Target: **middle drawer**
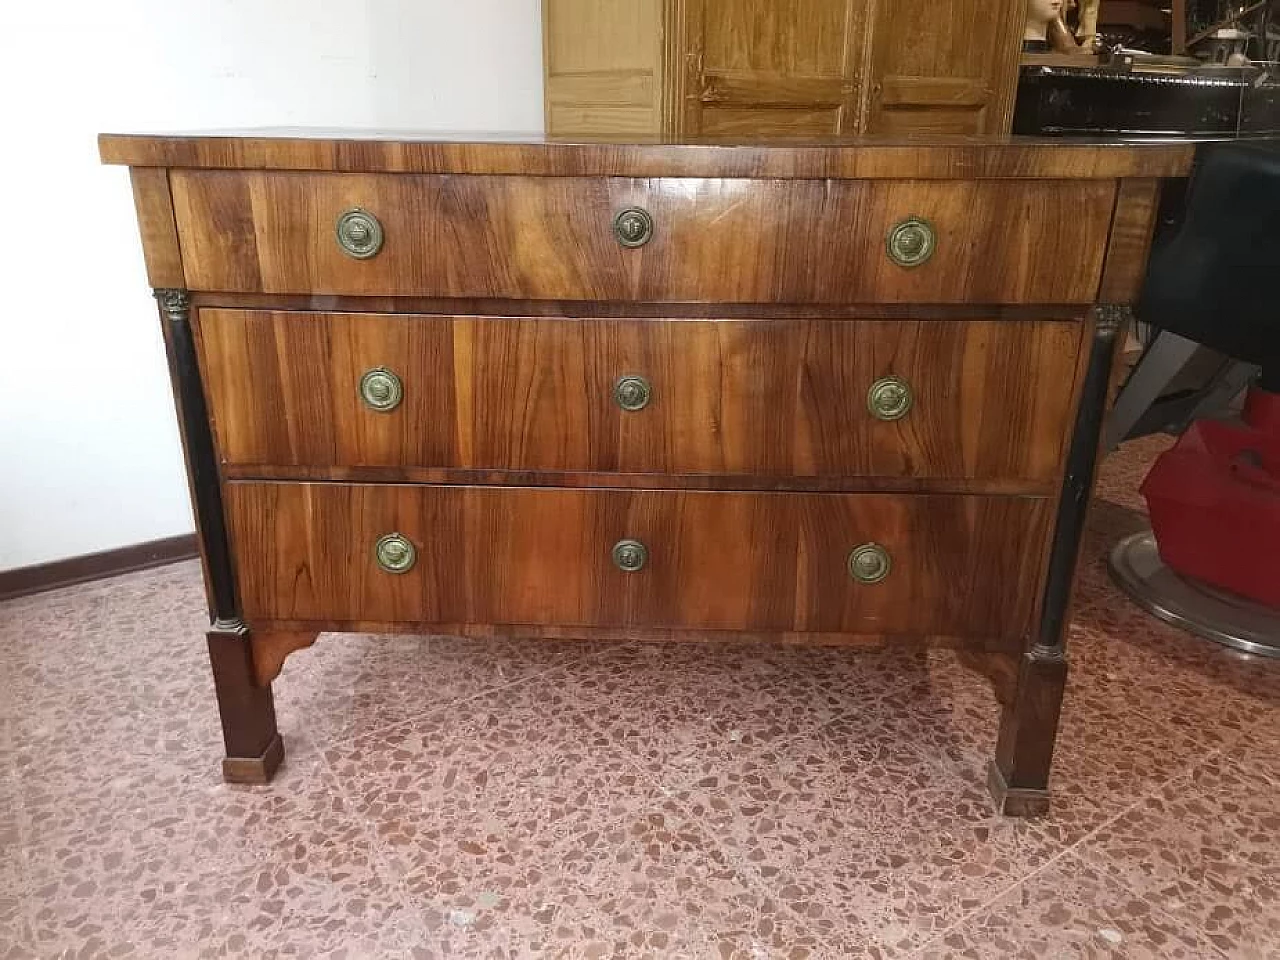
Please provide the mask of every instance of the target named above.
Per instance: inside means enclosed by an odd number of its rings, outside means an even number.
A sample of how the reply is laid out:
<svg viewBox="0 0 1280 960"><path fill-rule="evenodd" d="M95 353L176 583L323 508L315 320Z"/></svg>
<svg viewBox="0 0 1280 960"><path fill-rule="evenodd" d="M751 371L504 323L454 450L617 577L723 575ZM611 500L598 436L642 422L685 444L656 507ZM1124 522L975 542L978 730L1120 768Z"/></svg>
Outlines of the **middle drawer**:
<svg viewBox="0 0 1280 960"><path fill-rule="evenodd" d="M1046 489L1058 474L1070 415L1082 328L1074 321L681 320L447 317L205 309L197 317L200 361L220 456L238 477L262 468L374 468L827 478L883 477L962 480Z"/></svg>

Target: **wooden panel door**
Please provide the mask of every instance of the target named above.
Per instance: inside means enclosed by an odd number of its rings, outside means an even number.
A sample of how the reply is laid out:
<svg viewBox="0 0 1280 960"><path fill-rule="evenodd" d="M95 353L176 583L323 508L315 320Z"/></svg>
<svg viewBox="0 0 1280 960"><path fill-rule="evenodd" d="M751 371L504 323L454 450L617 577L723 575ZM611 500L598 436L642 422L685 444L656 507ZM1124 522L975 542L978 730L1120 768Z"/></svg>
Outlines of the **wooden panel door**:
<svg viewBox="0 0 1280 960"><path fill-rule="evenodd" d="M856 131L858 121L859 83L869 0L686 0L681 38L685 53L683 136L743 135L828 135Z"/></svg>
<svg viewBox="0 0 1280 960"><path fill-rule="evenodd" d="M883 0L875 7L865 132L877 134L927 133L958 134L991 134L1008 132L1017 81L1018 59L1026 10L1025 0L956 0L947 4L934 0Z"/></svg>
<svg viewBox="0 0 1280 960"><path fill-rule="evenodd" d="M546 130L552 136L658 135L662 129L661 102L663 81L662 22L665 0L542 0L543 20Z"/></svg>

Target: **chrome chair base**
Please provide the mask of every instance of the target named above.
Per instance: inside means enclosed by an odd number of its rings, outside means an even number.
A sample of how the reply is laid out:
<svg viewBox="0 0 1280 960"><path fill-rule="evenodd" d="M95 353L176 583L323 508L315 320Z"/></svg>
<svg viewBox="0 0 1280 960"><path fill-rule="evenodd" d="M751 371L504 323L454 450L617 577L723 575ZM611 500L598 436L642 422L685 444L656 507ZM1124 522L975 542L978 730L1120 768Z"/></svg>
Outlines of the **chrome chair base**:
<svg viewBox="0 0 1280 960"><path fill-rule="evenodd" d="M1109 569L1114 580L1136 603L1158 618L1207 639L1248 654L1280 658L1280 611L1181 576L1161 562L1153 532L1149 530L1126 537L1114 547L1109 558Z"/></svg>

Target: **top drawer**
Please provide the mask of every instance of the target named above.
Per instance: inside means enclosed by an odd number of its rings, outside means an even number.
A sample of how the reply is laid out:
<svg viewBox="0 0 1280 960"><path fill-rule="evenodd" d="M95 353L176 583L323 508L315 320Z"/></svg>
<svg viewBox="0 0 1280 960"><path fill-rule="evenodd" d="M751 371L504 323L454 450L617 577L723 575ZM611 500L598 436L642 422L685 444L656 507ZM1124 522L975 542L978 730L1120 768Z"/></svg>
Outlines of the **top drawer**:
<svg viewBox="0 0 1280 960"><path fill-rule="evenodd" d="M305 173L173 170L172 190L188 288L207 291L522 299L751 303L1091 303L1096 297L1116 190L1112 181L852 181L578 178ZM355 257L338 243L337 224L347 211L371 214L377 225L357 224L353 245L368 256ZM632 207L644 212L618 228L614 218Z"/></svg>

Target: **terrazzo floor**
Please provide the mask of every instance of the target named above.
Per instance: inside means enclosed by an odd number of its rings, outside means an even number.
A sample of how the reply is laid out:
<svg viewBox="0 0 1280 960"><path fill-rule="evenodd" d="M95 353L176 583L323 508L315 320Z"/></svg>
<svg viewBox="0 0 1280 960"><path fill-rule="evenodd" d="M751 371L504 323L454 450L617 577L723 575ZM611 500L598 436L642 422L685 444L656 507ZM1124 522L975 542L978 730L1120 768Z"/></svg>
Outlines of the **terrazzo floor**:
<svg viewBox="0 0 1280 960"><path fill-rule="evenodd" d="M192 562L0 604L0 957L625 958L1265 958L1280 957L1280 663L1243 660L1149 619L1111 587L1100 558L1119 536L1143 525L1137 483L1164 440L1139 441L1108 460L1088 542L1071 642L1072 673L1056 765L1054 814L1025 823L995 816L983 782L998 715L988 683L946 653L659 645L479 642L440 638L327 637L291 658L275 688L288 759L275 784L264 788L228 787L219 780L220 736L203 643L204 614L198 567Z"/></svg>

